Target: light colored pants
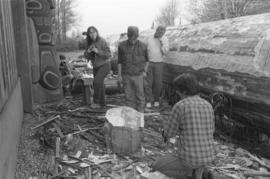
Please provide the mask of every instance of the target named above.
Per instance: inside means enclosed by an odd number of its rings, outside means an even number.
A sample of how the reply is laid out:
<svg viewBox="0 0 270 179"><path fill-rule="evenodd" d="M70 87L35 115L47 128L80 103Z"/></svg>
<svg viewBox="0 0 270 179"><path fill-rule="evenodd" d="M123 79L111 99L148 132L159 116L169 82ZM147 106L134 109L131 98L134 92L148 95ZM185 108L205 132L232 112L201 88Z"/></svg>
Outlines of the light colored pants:
<svg viewBox="0 0 270 179"><path fill-rule="evenodd" d="M144 88L145 92L146 102L150 102L159 101L161 94L162 87L163 71L163 62L150 62L148 67L147 74L147 75L144 80Z"/></svg>
<svg viewBox="0 0 270 179"><path fill-rule="evenodd" d="M144 96L144 87L143 85L144 79L143 75L135 76L124 75L122 76L123 80L123 84L125 95L126 101L126 105L135 109L140 112L144 112L145 99Z"/></svg>

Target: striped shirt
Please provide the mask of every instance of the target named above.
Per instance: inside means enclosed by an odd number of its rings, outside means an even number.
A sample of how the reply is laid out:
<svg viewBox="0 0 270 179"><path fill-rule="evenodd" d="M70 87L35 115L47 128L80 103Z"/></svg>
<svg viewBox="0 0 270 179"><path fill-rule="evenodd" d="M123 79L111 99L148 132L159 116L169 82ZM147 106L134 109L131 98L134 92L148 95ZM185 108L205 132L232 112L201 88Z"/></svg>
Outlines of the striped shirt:
<svg viewBox="0 0 270 179"><path fill-rule="evenodd" d="M179 134L178 143L178 153L180 158L188 163L192 166L196 167L208 164L210 162L214 159L214 142L213 138L214 128L214 113L211 104L205 100L196 95L184 99L175 104L172 110L169 120L166 121L164 132L166 137L173 137Z"/></svg>

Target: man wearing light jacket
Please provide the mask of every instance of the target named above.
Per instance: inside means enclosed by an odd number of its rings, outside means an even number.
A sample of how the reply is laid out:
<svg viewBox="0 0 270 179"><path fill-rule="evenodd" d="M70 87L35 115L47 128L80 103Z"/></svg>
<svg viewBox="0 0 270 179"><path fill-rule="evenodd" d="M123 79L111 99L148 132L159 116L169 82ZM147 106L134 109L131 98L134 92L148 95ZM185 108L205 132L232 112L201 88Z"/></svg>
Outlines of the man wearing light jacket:
<svg viewBox="0 0 270 179"><path fill-rule="evenodd" d="M166 27L159 25L161 26L158 26L154 35L150 37L146 40L147 47L149 58L149 64L147 72L147 75L144 81L144 88L146 99L146 107L148 108L152 107L152 103L155 107L159 107L159 104L162 87L163 65L163 58L164 54L168 51L169 47L167 38L164 35L166 31Z"/></svg>

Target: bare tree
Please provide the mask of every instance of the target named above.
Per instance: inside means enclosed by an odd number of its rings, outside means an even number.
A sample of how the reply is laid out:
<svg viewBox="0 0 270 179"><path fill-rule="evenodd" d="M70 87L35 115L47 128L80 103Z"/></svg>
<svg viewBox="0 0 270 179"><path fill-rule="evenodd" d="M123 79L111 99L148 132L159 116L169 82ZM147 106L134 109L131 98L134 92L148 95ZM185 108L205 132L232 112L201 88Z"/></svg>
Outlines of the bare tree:
<svg viewBox="0 0 270 179"><path fill-rule="evenodd" d="M205 22L218 20L223 19L231 18L248 15L249 14L253 14L260 13L260 11L264 11L270 7L270 1L268 0L190 0L190 9L194 16L193 22ZM259 8L255 11L254 12L254 8L258 6Z"/></svg>
<svg viewBox="0 0 270 179"><path fill-rule="evenodd" d="M175 21L178 17L180 14L179 8L179 4L178 0L169 0L165 5L165 6L161 8L160 13L156 18L155 21L157 24L161 24L167 26L175 25Z"/></svg>
<svg viewBox="0 0 270 179"><path fill-rule="evenodd" d="M66 33L76 21L77 17L74 11L75 3L77 1L71 0L57 0L56 5L56 15L55 19L57 30L57 39L58 43L61 43L61 40L66 40Z"/></svg>

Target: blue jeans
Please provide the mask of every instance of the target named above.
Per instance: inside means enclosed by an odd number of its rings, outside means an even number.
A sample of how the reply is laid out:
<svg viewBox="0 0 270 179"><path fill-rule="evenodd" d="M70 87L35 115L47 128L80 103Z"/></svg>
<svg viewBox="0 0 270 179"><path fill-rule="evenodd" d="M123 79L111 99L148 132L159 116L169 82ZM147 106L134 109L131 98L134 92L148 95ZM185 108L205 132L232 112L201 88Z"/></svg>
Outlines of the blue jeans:
<svg viewBox="0 0 270 179"><path fill-rule="evenodd" d="M149 102L159 101L161 94L162 87L163 71L163 62L150 62L148 67L147 74L147 75L144 80L144 86L146 101Z"/></svg>
<svg viewBox="0 0 270 179"><path fill-rule="evenodd" d="M143 85L144 79L143 75L133 76L128 75L124 75L122 76L123 80L123 84L125 95L126 101L126 105L135 109L140 112L144 112L145 99L144 96L144 89Z"/></svg>

